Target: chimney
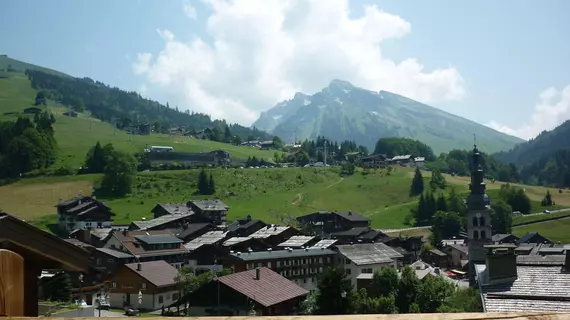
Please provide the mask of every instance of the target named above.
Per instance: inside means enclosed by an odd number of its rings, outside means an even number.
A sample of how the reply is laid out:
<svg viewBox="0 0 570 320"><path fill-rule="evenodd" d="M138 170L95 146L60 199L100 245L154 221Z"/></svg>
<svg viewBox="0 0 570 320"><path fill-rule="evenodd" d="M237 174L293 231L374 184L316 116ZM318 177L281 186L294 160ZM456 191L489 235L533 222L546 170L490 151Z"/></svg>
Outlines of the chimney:
<svg viewBox="0 0 570 320"><path fill-rule="evenodd" d="M137 263L137 271L142 271L142 267L141 263Z"/></svg>
<svg viewBox="0 0 570 320"><path fill-rule="evenodd" d="M497 244L495 245L487 245L483 247L487 250L486 266L486 270L488 277L489 284L504 283L510 283L518 278L517 269L517 261L515 251L517 246L513 244Z"/></svg>
<svg viewBox="0 0 570 320"><path fill-rule="evenodd" d="M255 269L255 280L260 280L260 269L259 267Z"/></svg>
<svg viewBox="0 0 570 320"><path fill-rule="evenodd" d="M123 229L123 235L125 235L126 236L128 232L127 229Z"/></svg>
<svg viewBox="0 0 570 320"><path fill-rule="evenodd" d="M352 215L352 212L350 211L348 211L348 215Z"/></svg>

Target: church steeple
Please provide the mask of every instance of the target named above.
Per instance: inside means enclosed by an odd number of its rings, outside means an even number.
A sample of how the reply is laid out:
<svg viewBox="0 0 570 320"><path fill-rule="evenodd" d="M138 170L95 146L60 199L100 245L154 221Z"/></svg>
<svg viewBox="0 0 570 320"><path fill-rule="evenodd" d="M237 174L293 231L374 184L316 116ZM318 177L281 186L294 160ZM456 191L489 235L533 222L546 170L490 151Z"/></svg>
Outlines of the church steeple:
<svg viewBox="0 0 570 320"><path fill-rule="evenodd" d="M480 154L476 144L475 144L473 149L472 156L471 182L469 186L470 194L467 199L468 210L479 210L486 209L490 205L490 201L486 193L486 185L484 181L484 174L481 163L481 154Z"/></svg>

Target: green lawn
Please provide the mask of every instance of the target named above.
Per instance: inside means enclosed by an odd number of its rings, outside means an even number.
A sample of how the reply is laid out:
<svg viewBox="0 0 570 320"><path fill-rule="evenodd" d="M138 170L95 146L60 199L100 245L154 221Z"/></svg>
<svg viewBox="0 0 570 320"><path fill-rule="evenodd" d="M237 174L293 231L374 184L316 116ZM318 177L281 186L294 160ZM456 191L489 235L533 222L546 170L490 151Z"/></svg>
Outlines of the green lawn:
<svg viewBox="0 0 570 320"><path fill-rule="evenodd" d="M513 228L513 234L514 234L520 237L524 235L529 232L537 232L544 236L552 241L556 242L569 243L570 241L570 219L566 218L558 220L544 222L528 225L516 227Z"/></svg>
<svg viewBox="0 0 570 320"><path fill-rule="evenodd" d="M558 212L549 214L545 214L529 216L523 216L513 217L513 224L517 224L521 223L539 221L546 219L558 217L564 217L570 215L570 211L564 211L562 212ZM554 209L550 209L550 208L547 210L556 210Z"/></svg>

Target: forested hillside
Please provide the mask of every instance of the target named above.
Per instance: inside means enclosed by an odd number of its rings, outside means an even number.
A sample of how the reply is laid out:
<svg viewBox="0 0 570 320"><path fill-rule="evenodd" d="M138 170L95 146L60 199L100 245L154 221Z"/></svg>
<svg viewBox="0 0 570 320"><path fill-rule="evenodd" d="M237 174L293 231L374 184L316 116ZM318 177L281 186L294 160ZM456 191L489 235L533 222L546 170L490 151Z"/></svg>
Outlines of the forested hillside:
<svg viewBox="0 0 570 320"><path fill-rule="evenodd" d="M520 177L523 182L531 184L545 185L559 187L570 187L570 119L551 131L544 131L535 138L527 142L517 145L512 149L507 152L501 152L493 155L502 162L514 162L520 169Z"/></svg>
<svg viewBox="0 0 570 320"><path fill-rule="evenodd" d="M146 123L151 124L155 131L166 133L170 128L183 127L187 130L201 131L207 128L215 129L222 135L229 130L234 135L238 135L243 139L252 138L269 140L273 137L266 133L238 125L228 125L225 121L213 120L206 114L179 111L177 107L172 108L167 104L163 105L155 101L144 98L138 93L125 91L88 78L79 78L63 77L37 70L26 70L26 74L30 80L32 87L38 91L38 98L56 101L79 112L89 111L92 116L106 122L114 122L118 128L125 128L135 124Z"/></svg>

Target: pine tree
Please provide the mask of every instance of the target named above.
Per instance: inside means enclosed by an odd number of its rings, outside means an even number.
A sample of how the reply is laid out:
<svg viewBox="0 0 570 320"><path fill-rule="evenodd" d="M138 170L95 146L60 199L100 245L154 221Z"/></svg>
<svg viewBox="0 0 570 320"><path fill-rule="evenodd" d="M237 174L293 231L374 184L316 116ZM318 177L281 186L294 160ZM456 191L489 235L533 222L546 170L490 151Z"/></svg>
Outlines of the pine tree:
<svg viewBox="0 0 570 320"><path fill-rule="evenodd" d="M214 179L212 173L210 173L208 185L208 194L212 195L213 194L215 193L215 184Z"/></svg>
<svg viewBox="0 0 570 320"><path fill-rule="evenodd" d="M197 189L198 187L198 193L201 194L205 195L208 194L209 190L209 184L207 175L204 168L203 167L198 177L198 184Z"/></svg>
<svg viewBox="0 0 570 320"><path fill-rule="evenodd" d="M419 168L416 168L415 175L414 175L410 189L410 196L414 196L422 194L424 190L424 185L423 178L421 172Z"/></svg>
<svg viewBox="0 0 570 320"><path fill-rule="evenodd" d="M447 204L445 198L441 192L437 200L437 211L440 211L447 212Z"/></svg>

